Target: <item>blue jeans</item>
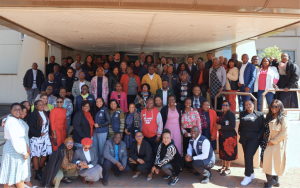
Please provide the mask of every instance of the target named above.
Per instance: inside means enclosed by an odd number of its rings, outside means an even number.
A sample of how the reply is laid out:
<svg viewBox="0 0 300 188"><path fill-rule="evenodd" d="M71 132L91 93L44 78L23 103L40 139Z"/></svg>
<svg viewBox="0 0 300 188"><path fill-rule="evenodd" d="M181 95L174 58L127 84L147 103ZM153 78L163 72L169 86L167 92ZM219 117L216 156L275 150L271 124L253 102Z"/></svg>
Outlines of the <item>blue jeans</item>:
<svg viewBox="0 0 300 188"><path fill-rule="evenodd" d="M93 146L96 150L97 155L98 159L98 164L102 165L104 160L103 155L104 148L104 144L105 144L108 133L109 132L103 133L96 133L96 131L94 131L93 136L93 144L92 144Z"/></svg>
<svg viewBox="0 0 300 188"><path fill-rule="evenodd" d="M262 93L265 91L263 90L258 90L257 94L258 110L259 111L261 111L261 105ZM270 106L271 102L273 101L274 95L272 92L268 92L265 96L267 101L268 106Z"/></svg>
<svg viewBox="0 0 300 188"><path fill-rule="evenodd" d="M251 97L249 96L241 96L241 102L239 97L239 103L240 109L241 111L241 105L243 108L244 111L245 109L245 101L250 100L251 100ZM245 86L241 86L243 87L240 87L240 92L245 92ZM249 93L252 93L253 92L253 88L250 88Z"/></svg>
<svg viewBox="0 0 300 188"><path fill-rule="evenodd" d="M68 120L67 121L67 136L68 138L70 128L71 120L72 119Z"/></svg>

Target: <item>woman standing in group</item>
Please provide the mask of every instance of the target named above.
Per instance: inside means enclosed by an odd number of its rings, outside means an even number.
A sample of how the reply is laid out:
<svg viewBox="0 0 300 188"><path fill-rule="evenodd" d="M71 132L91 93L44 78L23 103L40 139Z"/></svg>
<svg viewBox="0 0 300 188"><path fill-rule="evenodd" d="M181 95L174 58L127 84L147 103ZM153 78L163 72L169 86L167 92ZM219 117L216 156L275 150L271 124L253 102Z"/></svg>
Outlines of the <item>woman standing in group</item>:
<svg viewBox="0 0 300 188"><path fill-rule="evenodd" d="M133 71L134 75L138 76L140 79L141 81L143 77L146 73L147 75L147 70L142 66L141 65L140 60L136 60L135 63L135 67L134 65ZM128 71L127 69L127 74L129 74Z"/></svg>
<svg viewBox="0 0 300 188"><path fill-rule="evenodd" d="M214 150L218 149L217 148L216 144L217 132L216 128L217 120L217 115L215 111L211 109L210 110L210 105L209 101L206 100L202 102L202 109L201 107L198 111L200 116L202 132L201 134L207 138L210 142L213 149Z"/></svg>
<svg viewBox="0 0 300 188"><path fill-rule="evenodd" d="M120 77L122 77L122 75L126 74L127 67L127 63L123 61L122 63L121 61L120 68Z"/></svg>
<svg viewBox="0 0 300 188"><path fill-rule="evenodd" d="M178 66L177 70L177 74L181 82L182 73L183 74L185 73L187 76L187 82L190 83L191 83L191 74L190 69L189 69L187 64L185 63L180 63Z"/></svg>
<svg viewBox="0 0 300 188"><path fill-rule="evenodd" d="M209 92L211 96L212 104L214 107L214 103L215 97L219 92L223 92L226 81L226 72L224 68L224 67L219 65L219 59L215 57L215 58L212 59L213 63L213 67L210 68L209 73L209 87L208 92ZM221 110L222 106L222 102L224 97L223 93L222 95L219 95L217 99L217 109L214 110ZM222 113L217 113L220 114Z"/></svg>
<svg viewBox="0 0 300 188"><path fill-rule="evenodd" d="M245 100L245 106L246 110L241 112L240 115L240 122L238 132L240 136L239 144L240 143L241 143L245 156L244 154L245 170L245 175L244 179L241 183L241 185L247 185L254 179L253 158L258 148L261 141L261 137L263 136L264 130L264 114L263 112L255 111L253 102L251 100L247 100L246 102Z"/></svg>
<svg viewBox="0 0 300 188"><path fill-rule="evenodd" d="M163 68L161 75L160 74L161 78L164 74L167 74L168 65L166 63L165 65L164 63Z"/></svg>
<svg viewBox="0 0 300 188"><path fill-rule="evenodd" d="M292 88L298 88L298 83L300 74L298 65L290 60L290 57L288 53L283 53L281 56L281 62L275 64L275 65L278 69L279 75L279 79L277 85L280 89L284 89L284 92L277 92L275 98L281 101L283 104L285 108L298 108L298 103L297 94L298 93L289 91Z"/></svg>
<svg viewBox="0 0 300 188"><path fill-rule="evenodd" d="M72 90L74 82L78 80L78 78L74 76L73 77L73 73L74 73L72 68L70 66L67 70L67 76L63 77L61 82L63 87L67 88L66 89L66 97L70 99L72 102L73 104L74 100L74 96L72 94Z"/></svg>
<svg viewBox="0 0 300 188"><path fill-rule="evenodd" d="M155 107L158 111L162 111L161 110L163 107L163 103L162 99L160 95L155 95L154 98Z"/></svg>
<svg viewBox="0 0 300 188"><path fill-rule="evenodd" d="M141 85L141 89L142 91L138 93L134 101L135 104L138 112L140 113L147 105L146 104L147 99L149 98L153 98L153 96L150 91L150 85L146 83L145 83Z"/></svg>
<svg viewBox="0 0 300 188"><path fill-rule="evenodd" d="M99 152L98 161L99 164L103 164L104 159L103 156L104 145L108 134L109 129L108 127L110 123L111 125L111 118L107 107L103 99L104 98L97 98L96 101L96 114L92 117L94 117L95 127L93 135L93 147L95 147L97 155Z"/></svg>
<svg viewBox="0 0 300 188"><path fill-rule="evenodd" d="M164 129L162 135L162 141L159 146L157 152L156 158L154 164L151 171L154 173L159 174L159 170L161 169L165 174L166 175L162 178L165 179L169 179L171 176L171 179L168 184L171 185L175 185L179 179L178 176L180 172L181 172L183 167L183 163L180 155L176 147L173 143L171 137L171 131L168 129Z"/></svg>
<svg viewBox="0 0 300 188"><path fill-rule="evenodd" d="M226 75L227 79L226 78L225 88L226 92L237 92L239 88L238 87L237 82L239 74L239 70L236 66L235 61L232 59L230 59L227 65ZM234 94L227 94L226 96L226 100L228 100L231 104L230 112L231 111L236 111L236 95Z"/></svg>
<svg viewBox="0 0 300 188"><path fill-rule="evenodd" d="M47 158L47 156L52 154L52 147L49 135L51 130L50 131L48 115L44 110L44 106L43 101L39 100L34 103L35 107L28 120L29 130L30 146L31 156L33 163L34 168L36 172L35 179L39 180L40 182L42 175L42 169Z"/></svg>
<svg viewBox="0 0 300 188"><path fill-rule="evenodd" d="M86 137L91 138L93 137L94 121L91 115L90 110L91 106L90 101L86 100L85 100L81 102L81 106L82 110L77 112L74 116L73 121L73 129L74 127L73 133L74 145L76 148L81 147L82 147L81 140Z"/></svg>
<svg viewBox="0 0 300 188"><path fill-rule="evenodd" d="M27 116L28 118L31 112L31 107L29 102L27 101L23 101L19 104L22 106L22 105L26 107L27 111Z"/></svg>
<svg viewBox="0 0 300 188"><path fill-rule="evenodd" d="M190 132L192 127L195 126L199 127L200 133L202 132L201 125L200 117L198 111L193 109L191 106L192 106L192 102L191 99L187 98L186 98L184 102L185 107L184 108L182 113L181 122L181 130L183 134L183 153L186 154L189 143L189 141L191 137ZM192 169L188 170L191 171L191 170Z"/></svg>
<svg viewBox="0 0 300 188"><path fill-rule="evenodd" d="M109 93L110 94L115 91L116 91L116 83L121 81L120 80L121 77L119 73L119 69L118 67L114 67L113 70L108 79Z"/></svg>
<svg viewBox="0 0 300 188"><path fill-rule="evenodd" d="M97 66L91 61L93 61L93 57L90 55L88 55L85 60L85 62L82 66L82 69L88 70L87 71L91 78L95 75L95 71L97 68Z"/></svg>
<svg viewBox="0 0 300 188"><path fill-rule="evenodd" d="M115 99L117 100L120 107L123 111L124 113L128 112L128 108L127 101L126 93L124 92L122 92L122 84L118 82L117 84L116 82L116 91L112 92L111 95L110 99Z"/></svg>
<svg viewBox="0 0 300 188"><path fill-rule="evenodd" d="M267 182L264 187L273 187L271 186L280 187L278 176L282 176L287 170L286 162L287 148L287 139L288 135L287 131L288 125L287 126L288 121L284 112L284 108L283 103L279 100L274 100L269 107L269 111L266 118L265 127L264 137L261 144L262 151L261 149L262 172L266 174Z"/></svg>
<svg viewBox="0 0 300 188"><path fill-rule="evenodd" d="M30 150L27 145L26 140L27 134L22 122L20 119L22 114L22 109L20 104L15 103L11 105L11 114L7 118L4 129L4 137L6 141L3 150L3 154L1 162L0 177L0 184L5 184L4 187L9 187L15 185L18 187L24 187L24 181L28 178L30 169L28 163L31 160L27 160L30 154Z"/></svg>
<svg viewBox="0 0 300 188"><path fill-rule="evenodd" d="M89 93L89 89L87 85L82 85L81 88L81 95L80 95L76 97L76 101L75 112L83 111L82 110L81 102L82 103L84 101L89 101L90 103L90 112L93 112L95 102L95 98L94 95L93 95Z"/></svg>
<svg viewBox="0 0 300 188"><path fill-rule="evenodd" d="M99 97L102 97L104 100L106 104L108 101L109 88L108 87L108 80L106 76L104 76L105 74L104 70L101 66L100 68L98 68L96 72L96 76L92 78L91 83L92 94L93 94L95 99Z"/></svg>
<svg viewBox="0 0 300 188"><path fill-rule="evenodd" d="M53 151L56 151L61 144L64 143L65 140L67 136L67 111L63 106L64 105L64 101L62 97L58 97L56 101L56 106L50 113L50 120L52 135L53 135L52 140L52 145Z"/></svg>
<svg viewBox="0 0 300 188"><path fill-rule="evenodd" d="M40 95L39 101L40 100L41 100L43 104L43 111L45 111L47 115L48 117L49 115L51 110L54 108L53 105L48 103L48 94L47 96L46 92L42 92ZM31 112L33 112L35 108L35 105L32 105L31 108Z"/></svg>
<svg viewBox="0 0 300 188"><path fill-rule="evenodd" d="M267 58L263 58L259 67L257 70L256 81L255 79L254 88L254 92L257 92L257 99L258 111L261 111L261 100L263 92L267 89L278 89L277 84L279 78L279 74L276 68L271 66L272 64L271 60ZM273 100L273 99L275 92L269 92L265 95L267 102L268 106L270 105Z"/></svg>
<svg viewBox="0 0 300 188"><path fill-rule="evenodd" d="M229 101L225 100L222 103L222 108L223 112L221 116L218 118L216 128L219 132L219 156L222 161L222 162L223 167L217 171L220 172L222 176L226 176L230 174L231 172L230 167L231 161L236 160L237 158L237 134L235 130L236 123L236 119L234 114L230 111L230 107L231 105Z"/></svg>
<svg viewBox="0 0 300 188"><path fill-rule="evenodd" d="M63 103L62 107L66 109L67 126L67 128L66 133L69 134L69 131L71 123L71 118L73 111L73 106L72 101L68 98L66 98L67 93L67 89L63 87L62 86L59 90L59 96L63 99ZM53 106L56 107L57 105L57 99L54 104L53 102ZM62 144L64 142L65 138L62 140Z"/></svg>
<svg viewBox="0 0 300 188"><path fill-rule="evenodd" d="M168 106L163 107L160 112L161 112L162 119L163 123L163 129L167 129L172 130L172 134L171 137L174 142L174 143L177 148L180 155L182 154L181 128L181 107L178 103L178 105L176 105L176 96L173 94L172 94L168 96Z"/></svg>
<svg viewBox="0 0 300 188"><path fill-rule="evenodd" d="M140 77L134 74L133 71L132 67L127 67L127 74L122 75L120 82L121 83L123 87L122 86L122 91L126 93L127 97L127 104L133 103L135 98L137 95L137 93L141 91L141 86ZM143 68L142 66L141 68Z"/></svg>
<svg viewBox="0 0 300 188"><path fill-rule="evenodd" d="M139 130L140 128L141 116L137 111L136 113L136 108L133 102L129 106L129 112L125 113L125 134L124 141L126 144L127 148L131 148L132 142L135 141L135 132Z"/></svg>
<svg viewBox="0 0 300 188"><path fill-rule="evenodd" d="M111 124L109 126L109 131L107 140L113 137L115 133L119 132L120 133L124 132L124 126L125 128L124 122L125 124L124 114L122 110L119 107L117 100L114 99L110 100L109 107L110 107L109 111L111 118Z"/></svg>

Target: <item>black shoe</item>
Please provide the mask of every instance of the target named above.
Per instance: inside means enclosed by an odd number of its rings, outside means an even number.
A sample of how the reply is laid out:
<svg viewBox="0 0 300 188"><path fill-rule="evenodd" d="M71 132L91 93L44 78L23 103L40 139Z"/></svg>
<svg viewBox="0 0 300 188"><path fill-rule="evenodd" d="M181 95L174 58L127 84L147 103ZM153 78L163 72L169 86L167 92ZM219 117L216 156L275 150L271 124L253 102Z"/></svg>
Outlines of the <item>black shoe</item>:
<svg viewBox="0 0 300 188"><path fill-rule="evenodd" d="M120 174L113 174L117 177L120 177L122 175Z"/></svg>
<svg viewBox="0 0 300 188"><path fill-rule="evenodd" d="M200 181L202 182L200 183L205 184L209 183L209 179L210 178L206 177Z"/></svg>
<svg viewBox="0 0 300 188"><path fill-rule="evenodd" d="M173 176L168 184L171 185L175 185L179 179L178 177L174 177L173 179Z"/></svg>
<svg viewBox="0 0 300 188"><path fill-rule="evenodd" d="M163 175L163 179L169 179L171 177L169 175L165 175L164 177Z"/></svg>
<svg viewBox="0 0 300 188"><path fill-rule="evenodd" d="M193 174L196 176L200 176L200 174L201 173L197 172Z"/></svg>
<svg viewBox="0 0 300 188"><path fill-rule="evenodd" d="M35 180L41 181L42 177L40 173L36 173L35 178Z"/></svg>
<svg viewBox="0 0 300 188"><path fill-rule="evenodd" d="M105 187L106 186L108 185L108 181L106 181L103 179L102 178L102 183Z"/></svg>
<svg viewBox="0 0 300 188"><path fill-rule="evenodd" d="M276 187L280 187L280 183L278 182L277 182L272 186ZM264 187L269 187L268 182L264 182Z"/></svg>

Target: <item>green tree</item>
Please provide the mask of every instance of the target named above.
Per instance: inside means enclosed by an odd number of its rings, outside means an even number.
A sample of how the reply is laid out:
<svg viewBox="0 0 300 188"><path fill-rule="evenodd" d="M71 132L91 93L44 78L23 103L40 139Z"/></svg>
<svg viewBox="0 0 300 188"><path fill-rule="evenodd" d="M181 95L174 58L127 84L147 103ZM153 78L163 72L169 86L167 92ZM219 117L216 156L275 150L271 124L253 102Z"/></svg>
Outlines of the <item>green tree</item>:
<svg viewBox="0 0 300 188"><path fill-rule="evenodd" d="M262 51L262 53L258 55L262 58L266 57L269 58L271 57L279 59L281 58L282 50L280 50L276 45L273 47L269 47Z"/></svg>

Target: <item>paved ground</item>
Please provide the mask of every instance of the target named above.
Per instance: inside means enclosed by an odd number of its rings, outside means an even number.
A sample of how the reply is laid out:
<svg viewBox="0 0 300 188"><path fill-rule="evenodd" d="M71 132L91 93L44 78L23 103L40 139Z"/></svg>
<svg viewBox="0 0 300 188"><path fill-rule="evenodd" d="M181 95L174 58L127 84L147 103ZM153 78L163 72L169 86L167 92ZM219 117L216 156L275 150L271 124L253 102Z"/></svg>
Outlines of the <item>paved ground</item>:
<svg viewBox="0 0 300 188"><path fill-rule="evenodd" d="M256 179L251 182L248 186L241 186L240 183L243 179L244 167L236 165L231 166L232 174L226 177L220 176L216 170L221 167L221 163L218 161L212 171L213 178L209 184L204 185L199 183L199 178L187 172L185 168L179 176L179 180L176 185L172 187L228 187L262 187L265 180L265 175L263 174L261 169L255 169L255 175ZM141 174L138 178L134 179L131 178L134 173L133 170L127 173L118 178L114 176L112 170L110 173L108 184L109 183L107 187L156 187L154 188L163 187L171 187L167 184L168 180L161 179L164 174L154 175L152 180L147 183L145 174ZM289 187L300 187L300 169L290 169L286 175L279 178L281 186L280 187L288 188ZM70 184L66 184L62 183L59 187L81 187L79 188L88 187L104 187L101 182L101 180L95 183L91 186L82 184L82 179L79 177ZM40 185L37 181L34 180L31 182L35 185Z"/></svg>

